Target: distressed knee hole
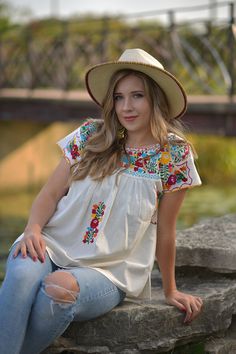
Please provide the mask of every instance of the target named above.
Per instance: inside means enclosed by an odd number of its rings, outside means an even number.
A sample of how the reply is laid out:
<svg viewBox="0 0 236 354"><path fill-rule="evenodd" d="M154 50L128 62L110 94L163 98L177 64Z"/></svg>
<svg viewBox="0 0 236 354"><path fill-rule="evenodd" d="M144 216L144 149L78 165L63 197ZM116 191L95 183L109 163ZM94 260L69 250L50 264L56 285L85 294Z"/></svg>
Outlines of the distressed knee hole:
<svg viewBox="0 0 236 354"><path fill-rule="evenodd" d="M45 288L45 292L56 302L63 303L74 303L76 300L80 289L78 285L77 281L73 275L65 271L57 271L53 273L50 273L45 279L44 284Z"/></svg>

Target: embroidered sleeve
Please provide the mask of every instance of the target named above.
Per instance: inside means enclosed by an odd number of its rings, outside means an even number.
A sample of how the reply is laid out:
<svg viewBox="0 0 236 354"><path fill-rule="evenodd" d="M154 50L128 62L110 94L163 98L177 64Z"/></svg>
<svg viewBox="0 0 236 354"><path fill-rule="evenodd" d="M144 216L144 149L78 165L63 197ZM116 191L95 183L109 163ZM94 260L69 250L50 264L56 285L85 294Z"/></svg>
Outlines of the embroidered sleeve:
<svg viewBox="0 0 236 354"><path fill-rule="evenodd" d="M78 128L74 131L59 141L57 143L62 150L64 156L70 165L73 165L81 160L81 154L82 153L87 141L91 136L97 129L97 123L95 120L89 119L91 120L88 120L84 123Z"/></svg>
<svg viewBox="0 0 236 354"><path fill-rule="evenodd" d="M199 175L195 166L193 155L190 146L187 144L180 145L178 144L169 144L164 147L162 151L159 167L162 181L163 188L163 192L170 192L181 189L201 185L201 181Z"/></svg>

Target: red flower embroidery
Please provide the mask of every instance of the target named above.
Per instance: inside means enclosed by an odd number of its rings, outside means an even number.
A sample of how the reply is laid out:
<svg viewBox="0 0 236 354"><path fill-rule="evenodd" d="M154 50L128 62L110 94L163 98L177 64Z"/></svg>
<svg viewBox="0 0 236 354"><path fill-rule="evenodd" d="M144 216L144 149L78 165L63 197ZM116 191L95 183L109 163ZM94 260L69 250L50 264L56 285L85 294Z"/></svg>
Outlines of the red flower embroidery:
<svg viewBox="0 0 236 354"><path fill-rule="evenodd" d="M143 161L141 159L137 159L135 162L135 166L139 167L143 167Z"/></svg>
<svg viewBox="0 0 236 354"><path fill-rule="evenodd" d="M175 184L177 179L176 175L170 175L167 181L167 184L170 185L174 185Z"/></svg>
<svg viewBox="0 0 236 354"><path fill-rule="evenodd" d="M87 230L83 238L82 242L85 244L93 243L94 242L94 238L97 237L99 229L98 228L99 224L103 217L106 206L105 206L104 202L99 202L98 204L94 204L92 208L92 212L91 217L92 219L88 228L87 226Z"/></svg>
<svg viewBox="0 0 236 354"><path fill-rule="evenodd" d="M74 144L71 149L71 153L72 159L76 159L80 154L79 153L78 146L75 144Z"/></svg>
<svg viewBox="0 0 236 354"><path fill-rule="evenodd" d="M92 219L91 224L90 222L90 226L94 229L98 226L99 222L98 219Z"/></svg>

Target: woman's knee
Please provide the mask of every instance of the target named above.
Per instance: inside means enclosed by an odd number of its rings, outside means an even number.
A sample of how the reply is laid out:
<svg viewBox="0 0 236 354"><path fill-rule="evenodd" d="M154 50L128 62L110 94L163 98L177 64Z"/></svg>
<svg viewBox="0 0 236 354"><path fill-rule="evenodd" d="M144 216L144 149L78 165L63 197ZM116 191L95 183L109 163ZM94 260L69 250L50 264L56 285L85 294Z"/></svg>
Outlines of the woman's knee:
<svg viewBox="0 0 236 354"><path fill-rule="evenodd" d="M8 264L6 271L6 277L8 277L14 282L19 285L26 286L27 283L31 284L35 283L36 280L37 282L37 275L38 271L33 269L32 265L32 261L29 259L13 259L12 261L11 259L11 264Z"/></svg>
<svg viewBox="0 0 236 354"><path fill-rule="evenodd" d="M73 303L75 302L80 291L80 289L76 279L72 274L66 271L61 270L63 271L58 270L58 271L51 273L45 278L44 283L45 287L45 291L54 301L62 303Z"/></svg>

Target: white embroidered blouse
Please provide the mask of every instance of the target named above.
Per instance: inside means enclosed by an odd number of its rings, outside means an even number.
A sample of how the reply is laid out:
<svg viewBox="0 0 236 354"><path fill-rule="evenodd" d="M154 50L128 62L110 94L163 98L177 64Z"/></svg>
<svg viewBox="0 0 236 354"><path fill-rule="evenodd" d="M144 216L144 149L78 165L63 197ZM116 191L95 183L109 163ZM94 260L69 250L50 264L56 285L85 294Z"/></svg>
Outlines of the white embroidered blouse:
<svg viewBox="0 0 236 354"><path fill-rule="evenodd" d="M42 231L45 239L49 255L53 262L59 266L67 268L74 267L92 267L105 275L130 297L151 298L151 286L150 277L155 258L156 236L156 225L152 222L157 209L159 197L164 193L202 184L195 166L192 154L188 145L166 144L162 149L158 143L157 145L141 148L127 148L126 153L122 158L120 169L100 182L87 177L83 180L72 182L68 194L59 201L56 211ZM82 152L87 141L97 129L98 123L94 120L90 119L73 132L58 142L67 161L72 165L80 161Z"/></svg>

